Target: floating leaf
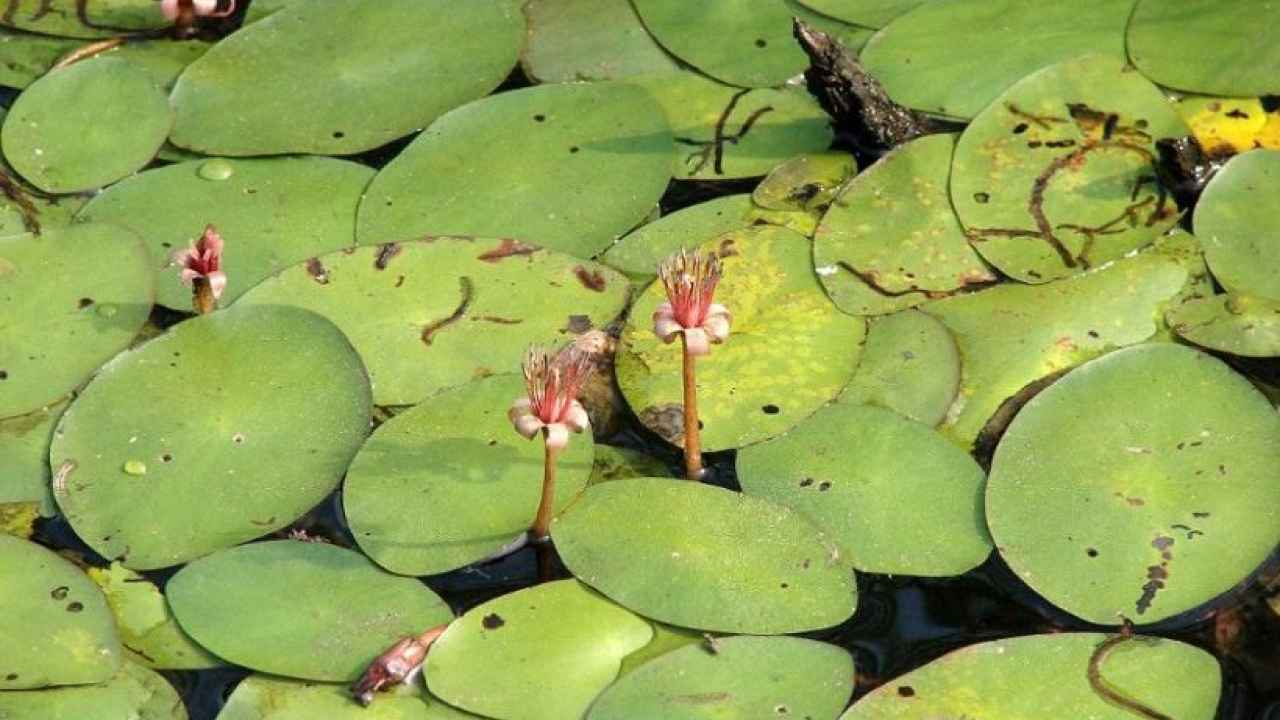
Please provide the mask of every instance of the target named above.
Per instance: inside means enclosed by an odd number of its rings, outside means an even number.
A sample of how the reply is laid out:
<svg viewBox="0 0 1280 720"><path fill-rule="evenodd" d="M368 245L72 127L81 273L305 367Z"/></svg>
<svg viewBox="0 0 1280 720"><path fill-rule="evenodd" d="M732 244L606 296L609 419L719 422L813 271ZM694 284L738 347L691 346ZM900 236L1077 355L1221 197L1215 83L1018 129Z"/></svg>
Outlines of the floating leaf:
<svg viewBox="0 0 1280 720"><path fill-rule="evenodd" d="M45 73L63 56L83 44L80 40L1 29L0 34L0 85L21 89L26 87Z"/></svg>
<svg viewBox="0 0 1280 720"><path fill-rule="evenodd" d="M36 522L40 516L42 503L34 501L21 501L12 503L0 503L0 533L6 534L25 539L30 538L34 535Z"/></svg>
<svg viewBox="0 0 1280 720"><path fill-rule="evenodd" d="M793 510L761 499L694 482L659 478L633 478L596 485L552 523L552 534L562 559L575 576L634 611L666 623L716 632L771 634L814 630L838 624L854 612L857 596L849 561L824 533Z"/></svg>
<svg viewBox="0 0 1280 720"><path fill-rule="evenodd" d="M846 22L873 28L882 28L896 18L917 6L931 0L800 0L800 4L817 12Z"/></svg>
<svg viewBox="0 0 1280 720"><path fill-rule="evenodd" d="M720 254L725 272L715 297L733 313L733 334L698 363L699 417L703 425L702 443L704 451L740 447L781 433L836 396L853 373L865 331L865 321L839 313L824 296L810 270L809 243L803 236L782 228L762 226L726 233L703 247ZM682 404L681 353L679 345L664 345L653 335L650 317L657 305L667 299L661 282L654 282L637 300L619 346L616 369L620 388L641 421L656 431L666 410ZM684 439L666 433L667 439L679 445Z"/></svg>
<svg viewBox="0 0 1280 720"><path fill-rule="evenodd" d="M684 647L649 662L608 688L592 706L586 720L633 720L637 718L661 718L665 720L692 720L716 718L759 718L790 717L831 720L845 707L853 689L854 665L847 651L834 646L802 638L741 636L716 639L713 652L700 645Z"/></svg>
<svg viewBox="0 0 1280 720"><path fill-rule="evenodd" d="M366 193L359 212L358 237L362 244L397 241L425 234L460 234L497 237L517 236L580 257L592 257L645 218L665 191L671 172L671 137L662 109L640 88L620 82L538 86L502 93L454 110L432 124L376 176Z"/></svg>
<svg viewBox="0 0 1280 720"><path fill-rule="evenodd" d="M382 425L366 443L349 468L343 494L345 514L357 543L376 563L393 572L408 575L435 574L461 567L497 553L532 525L542 492L543 443L540 437L530 442L513 431L507 412L513 401L527 395L522 376L506 374L471 382L433 396ZM592 443L590 431L574 437L557 460L556 511L563 509L584 489L591 471Z"/></svg>
<svg viewBox="0 0 1280 720"><path fill-rule="evenodd" d="M177 624L161 591L149 580L117 563L112 563L109 568L89 568L88 573L91 579L102 588L118 628L125 653L132 661L153 669L188 670L210 668L225 665L223 661L196 644Z"/></svg>
<svg viewBox="0 0 1280 720"><path fill-rule="evenodd" d="M501 720L561 720L582 717L596 695L614 680L624 657L646 645L654 635L649 623L591 591L574 579L541 584L497 598L473 608L456 620L433 645L424 670L431 692L452 705Z"/></svg>
<svg viewBox="0 0 1280 720"><path fill-rule="evenodd" d="M1189 131L1158 89L1113 57L1091 55L1051 66L1022 79L979 114L963 133L956 148L951 178L951 200L977 251L1002 272L1024 282L1042 282L1071 275L1122 256L1154 239L1177 220L1177 208L1161 194L1153 178L1154 140L1187 135Z"/></svg>
<svg viewBox="0 0 1280 720"><path fill-rule="evenodd" d="M634 449L599 444L595 446L595 455L589 484L592 485L615 480L637 477L659 477L672 474L668 464L650 455Z"/></svg>
<svg viewBox="0 0 1280 720"><path fill-rule="evenodd" d="M1261 7L1249 0L1182 0L1178 2L1139 0L1133 10L1127 37L1129 57L1142 73L1161 85L1187 91L1232 96L1254 96L1280 93L1280 52L1273 40L1280 31L1280 18L1268 7Z"/></svg>
<svg viewBox="0 0 1280 720"><path fill-rule="evenodd" d="M350 690L344 685L309 683L263 675L251 675L237 685L216 720L465 720L476 717L453 708L427 695L418 682L396 685L391 689L378 695L375 702L365 708L353 701Z"/></svg>
<svg viewBox="0 0 1280 720"><path fill-rule="evenodd" d="M450 608L421 582L384 573L359 553L325 543L284 540L250 544L222 551L191 563L173 576L166 588L170 604L182 628L206 648L232 662L262 672L320 681L348 681L356 679L374 659L404 636L415 635L452 619Z"/></svg>
<svg viewBox="0 0 1280 720"><path fill-rule="evenodd" d="M966 0L939 0L925 3L896 19L870 41L860 56L868 72L878 79L895 101L923 111L958 118L974 118L1011 85L1040 68L1090 53L1105 54L1116 63L1125 59L1124 34L1133 0L1083 0L1068 5L1052 0L989 0L977 3ZM1081 87L1107 91L1118 89L1111 80L1099 87L1094 80L1082 80ZM946 40L963 37L963 48ZM1084 96L1067 101L1084 102ZM1064 108L1058 104L1055 114Z"/></svg>
<svg viewBox="0 0 1280 720"><path fill-rule="evenodd" d="M1280 494L1273 472L1280 460L1280 419L1264 396L1219 360L1181 345L1161 344L1128 348L1087 364L1046 389L1028 403L1010 425L994 454L987 494L987 519L997 546L1012 569L1044 598L1085 621L1101 624L1153 623L1204 604L1242 580L1270 554L1280 537L1274 517Z"/></svg>
<svg viewBox="0 0 1280 720"><path fill-rule="evenodd" d="M655 278L657 265L667 256L683 247L693 247L731 230L745 227L750 224L748 217L753 207L751 194L739 194L720 197L690 206L640 226L622 238L602 255L602 261L630 276L647 282Z"/></svg>
<svg viewBox="0 0 1280 720"><path fill-rule="evenodd" d="M653 639L643 647L629 654L623 661L619 673L619 677L624 677L654 659L689 645L706 643L712 635L685 628L681 628L661 623L651 622L653 633Z"/></svg>
<svg viewBox="0 0 1280 720"><path fill-rule="evenodd" d="M337 484L367 432L371 395L359 358L336 327L318 316L291 307L248 307L215 312L183 322L137 349L119 355L101 370L61 418L50 455L51 465L76 464L54 496L77 534L99 554L139 571L178 564L282 528L324 498Z"/></svg>
<svg viewBox="0 0 1280 720"><path fill-rule="evenodd" d="M187 720L188 716L181 698L164 677L135 663L126 662L117 675L102 684L22 692L0 692L0 718L7 720L85 720L89 718L128 718L132 720Z"/></svg>
<svg viewBox="0 0 1280 720"><path fill-rule="evenodd" d="M883 408L839 403L823 408L781 437L741 450L737 457L738 477L744 492L796 509L840 544L854 566L861 571L897 575L956 576L981 564L990 553L991 543L983 517L982 494L986 475L971 457L931 429Z"/></svg>
<svg viewBox="0 0 1280 720"><path fill-rule="evenodd" d="M449 0L381 0L376 3L296 2L228 37L187 68L174 87L171 99L175 112L173 144L207 154L243 156L293 153L352 154L377 147L421 128L449 110L487 94L505 78L515 64L524 35L524 21L517 3L507 0L483 0L459 5Z"/></svg>
<svg viewBox="0 0 1280 720"><path fill-rule="evenodd" d="M935 426L943 421L959 390L961 362L955 339L943 324L931 316L917 311L909 310L875 319L871 322L860 363L852 379L837 398L837 403L875 405L888 408L926 425Z"/></svg>
<svg viewBox="0 0 1280 720"><path fill-rule="evenodd" d="M69 400L63 399L48 406L24 415L0 420L0 509L10 503L36 502L42 514L51 516L56 510L50 490L51 473L48 461L49 449L55 425L66 408Z"/></svg>
<svg viewBox="0 0 1280 720"><path fill-rule="evenodd" d="M681 72L680 64L662 49L646 31L629 0L534 0L524 5L529 25L528 39L522 57L522 65L527 76L540 83L592 80L612 80L642 75Z"/></svg>
<svg viewBox="0 0 1280 720"><path fill-rule="evenodd" d="M350 249L321 256L282 271L245 295L242 305L295 305L312 310L336 322L359 351L372 377L375 401L381 405L414 404L436 391L492 374L517 370L521 355L529 343L561 343L570 336L610 322L622 311L629 288L624 278L607 268L507 238L501 240L437 237L420 241Z"/></svg>
<svg viewBox="0 0 1280 720"><path fill-rule="evenodd" d="M160 39L137 39L131 40L101 54L101 57L114 57L128 62L149 74L156 85L167 90L171 88L186 67L201 57L212 47L213 43L196 40L176 40L162 38Z"/></svg>
<svg viewBox="0 0 1280 720"><path fill-rule="evenodd" d="M121 668L121 648L110 611L101 592L78 568L51 551L31 542L0 533L0 576L6 579L0 586L0 638L4 638L4 653L0 658L0 690L13 690L104 682ZM0 716L5 718L3 701L13 693L0 692Z"/></svg>
<svg viewBox="0 0 1280 720"><path fill-rule="evenodd" d="M1105 697L1088 680L1092 659L1109 636L1095 633L1059 634L1017 637L976 644L952 652L916 670L884 684L854 704L840 720L928 720L945 717L1066 717L1096 720L1130 720L1141 716L1128 707ZM1221 669L1212 655L1185 643L1157 638L1138 637L1115 646L1097 666L1103 686L1132 703L1156 710L1161 716L1186 720L1209 720L1215 716L1221 682Z"/></svg>
<svg viewBox="0 0 1280 720"><path fill-rule="evenodd" d="M169 24L161 12L159 4L151 0L7 0L5 11L0 17L0 25L48 35L82 38L106 38L126 33L161 29Z"/></svg>
<svg viewBox="0 0 1280 720"><path fill-rule="evenodd" d="M830 151L823 153L811 153L798 156L775 167L753 191L752 198L756 205L772 210L815 212L821 214L830 204L844 184L858 172L855 160L848 152Z"/></svg>
<svg viewBox="0 0 1280 720"><path fill-rule="evenodd" d="M165 306L184 310L191 308L191 289L183 285L169 258L174 251L185 248L200 235L206 224L214 224L227 241L224 268L229 280L221 302L228 304L269 275L305 258L354 244L356 204L374 172L363 165L329 158L296 158L233 160L219 158L193 161L150 170L108 189L80 210L81 219L112 222L132 228L142 235L151 249L151 265L159 274L158 301Z"/></svg>
<svg viewBox="0 0 1280 720"><path fill-rule="evenodd" d="M121 228L103 224L80 224L35 235L0 236L0 343L0 419L28 413L57 401L82 382L101 364L129 345L150 314L154 291L145 249L136 235Z"/></svg>
<svg viewBox="0 0 1280 720"><path fill-rule="evenodd" d="M1179 336L1201 347L1246 357L1280 357L1280 302L1258 297L1238 295L1219 295L1185 302L1166 313L1166 321Z"/></svg>
<svg viewBox="0 0 1280 720"><path fill-rule="evenodd" d="M1216 279L1230 292L1259 295L1280 301L1280 212L1271 201L1280 185L1280 151L1256 150L1235 157L1212 178L1197 204L1193 220L1196 234L1203 245L1206 259Z"/></svg>
<svg viewBox="0 0 1280 720"><path fill-rule="evenodd" d="M1269 118L1258 98L1228 98L1205 96L1186 96L1178 100L1175 106L1179 114L1183 118L1202 147L1211 155L1235 154L1254 149Z"/></svg>

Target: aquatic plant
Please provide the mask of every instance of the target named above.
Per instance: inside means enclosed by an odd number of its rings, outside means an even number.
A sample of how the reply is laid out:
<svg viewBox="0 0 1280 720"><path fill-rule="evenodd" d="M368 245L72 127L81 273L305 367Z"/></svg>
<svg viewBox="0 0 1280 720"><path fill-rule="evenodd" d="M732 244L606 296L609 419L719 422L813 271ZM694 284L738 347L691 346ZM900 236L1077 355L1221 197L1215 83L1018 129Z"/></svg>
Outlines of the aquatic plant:
<svg viewBox="0 0 1280 720"><path fill-rule="evenodd" d="M224 242L221 236L213 226L209 224L198 239L192 242L191 247L173 252L172 263L179 268L179 274L183 283L193 289L193 306L198 314L207 314L216 309L218 298L222 295L227 283L227 276L221 268Z"/></svg>

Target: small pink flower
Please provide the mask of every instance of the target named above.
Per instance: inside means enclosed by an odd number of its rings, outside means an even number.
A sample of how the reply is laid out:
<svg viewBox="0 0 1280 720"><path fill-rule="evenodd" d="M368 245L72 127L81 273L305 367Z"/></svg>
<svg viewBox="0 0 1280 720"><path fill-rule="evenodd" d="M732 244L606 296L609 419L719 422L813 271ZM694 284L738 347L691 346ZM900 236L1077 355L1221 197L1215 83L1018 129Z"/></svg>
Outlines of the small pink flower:
<svg viewBox="0 0 1280 720"><path fill-rule="evenodd" d="M655 335L665 343L671 343L677 335L683 333L688 352L692 355L707 355L710 351L710 343L724 343L730 332L731 314L724 305L712 302L715 290L721 277L720 259L713 253L700 254L682 249L661 262L658 268L659 276L666 290L668 301L658 306L652 315Z"/></svg>
<svg viewBox="0 0 1280 720"><path fill-rule="evenodd" d="M191 287L198 279L207 282L215 300L220 296L225 288L227 280L225 273L221 270L223 247L223 240L214 227L209 224L201 237L188 248L176 251L172 254L172 262L181 268L181 281Z"/></svg>
<svg viewBox="0 0 1280 720"><path fill-rule="evenodd" d="M526 353L523 369L527 390L527 397L516 400L509 410L508 415L518 433L530 440L541 430L545 430L547 447L556 450L564 448L568 443L569 431L581 432L589 426L588 414L576 398L593 369L589 355L571 344L554 355L545 348L531 347Z"/></svg>
<svg viewBox="0 0 1280 720"><path fill-rule="evenodd" d="M373 701L375 693L399 683L410 683L421 670L431 646L448 627L447 623L432 628L418 637L404 637L372 662L359 679L350 688L357 702L366 707Z"/></svg>
<svg viewBox="0 0 1280 720"><path fill-rule="evenodd" d="M232 0L226 9L218 11L218 0L193 0L192 4L195 16L199 17L220 18L227 17L235 13L236 7L236 2ZM178 20L180 0L161 0L161 11L169 21Z"/></svg>

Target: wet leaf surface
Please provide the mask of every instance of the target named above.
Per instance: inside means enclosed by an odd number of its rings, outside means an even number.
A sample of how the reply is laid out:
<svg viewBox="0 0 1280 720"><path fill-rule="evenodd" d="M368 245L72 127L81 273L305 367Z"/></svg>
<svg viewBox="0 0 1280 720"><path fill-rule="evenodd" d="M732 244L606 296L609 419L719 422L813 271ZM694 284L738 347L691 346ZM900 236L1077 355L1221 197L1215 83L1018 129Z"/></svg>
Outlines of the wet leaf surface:
<svg viewBox="0 0 1280 720"><path fill-rule="evenodd" d="M681 72L680 64L658 45L646 30L629 0L534 0L524 5L529 25L528 40L522 55L522 67L531 79L543 83L595 80L613 80L653 74Z"/></svg>
<svg viewBox="0 0 1280 720"><path fill-rule="evenodd" d="M1280 93L1280 51L1272 40L1280 29L1280 15L1247 0L1184 0L1176 3L1157 0L1138 0L1128 30L1127 41L1130 58L1137 68L1155 82L1178 90L1233 96L1250 96Z"/></svg>

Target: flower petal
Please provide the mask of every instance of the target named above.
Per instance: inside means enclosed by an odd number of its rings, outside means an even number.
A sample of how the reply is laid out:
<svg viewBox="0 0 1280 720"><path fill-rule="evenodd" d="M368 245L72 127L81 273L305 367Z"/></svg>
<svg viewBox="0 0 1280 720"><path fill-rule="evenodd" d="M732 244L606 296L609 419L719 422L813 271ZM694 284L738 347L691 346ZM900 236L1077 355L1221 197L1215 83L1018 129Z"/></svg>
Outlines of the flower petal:
<svg viewBox="0 0 1280 720"><path fill-rule="evenodd" d="M210 286L214 298L216 299L220 297L226 286L227 282L227 276L221 271L215 271L206 275L206 279Z"/></svg>
<svg viewBox="0 0 1280 720"><path fill-rule="evenodd" d="M710 344L707 331L702 328L690 328L684 330L685 348L690 355L699 356L710 354Z"/></svg>
<svg viewBox="0 0 1280 720"><path fill-rule="evenodd" d="M564 423L553 423L545 425L546 433L546 445L549 449L556 450L560 450L567 446L569 439L569 433L568 429Z"/></svg>
<svg viewBox="0 0 1280 720"><path fill-rule="evenodd" d="M196 279L203 277L200 273L195 270L187 268L183 268L180 273L180 278L182 283L188 286L192 286Z"/></svg>
<svg viewBox="0 0 1280 720"><path fill-rule="evenodd" d="M581 432L590 426L589 417L587 412L580 402L575 399L565 413L563 424L571 430L575 432Z"/></svg>

